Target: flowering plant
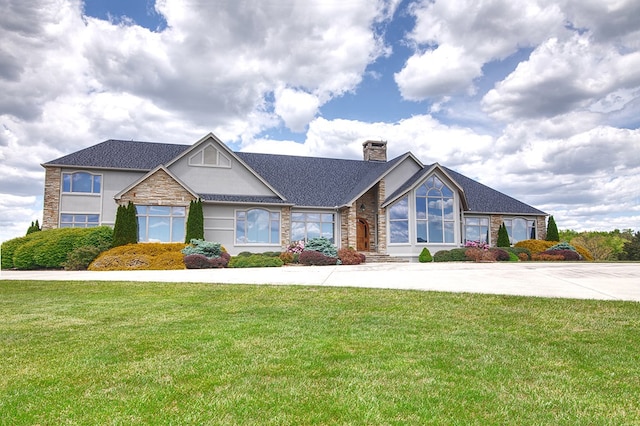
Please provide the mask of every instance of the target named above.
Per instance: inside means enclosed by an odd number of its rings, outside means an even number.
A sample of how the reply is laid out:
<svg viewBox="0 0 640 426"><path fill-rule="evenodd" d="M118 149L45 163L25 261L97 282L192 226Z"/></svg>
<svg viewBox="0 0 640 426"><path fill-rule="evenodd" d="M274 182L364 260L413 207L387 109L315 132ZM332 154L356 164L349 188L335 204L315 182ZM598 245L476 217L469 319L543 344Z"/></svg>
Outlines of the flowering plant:
<svg viewBox="0 0 640 426"><path fill-rule="evenodd" d="M465 247L470 248L476 248L484 250L489 250L490 246L486 242L480 241L468 241L465 243Z"/></svg>
<svg viewBox="0 0 640 426"><path fill-rule="evenodd" d="M304 252L305 244L304 240L299 240L301 241L295 241L291 242L287 249L287 252L290 253L294 254L298 254L302 253L303 250Z"/></svg>

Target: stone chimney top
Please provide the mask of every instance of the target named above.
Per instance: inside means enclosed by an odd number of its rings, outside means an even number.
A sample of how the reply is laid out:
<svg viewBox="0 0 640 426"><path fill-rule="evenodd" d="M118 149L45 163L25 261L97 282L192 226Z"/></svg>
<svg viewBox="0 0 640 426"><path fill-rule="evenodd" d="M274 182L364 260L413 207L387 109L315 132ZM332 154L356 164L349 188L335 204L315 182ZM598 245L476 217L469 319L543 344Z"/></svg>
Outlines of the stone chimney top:
<svg viewBox="0 0 640 426"><path fill-rule="evenodd" d="M387 162L387 147L386 149L387 141L372 141L370 140L363 143L363 152L365 161L370 161Z"/></svg>

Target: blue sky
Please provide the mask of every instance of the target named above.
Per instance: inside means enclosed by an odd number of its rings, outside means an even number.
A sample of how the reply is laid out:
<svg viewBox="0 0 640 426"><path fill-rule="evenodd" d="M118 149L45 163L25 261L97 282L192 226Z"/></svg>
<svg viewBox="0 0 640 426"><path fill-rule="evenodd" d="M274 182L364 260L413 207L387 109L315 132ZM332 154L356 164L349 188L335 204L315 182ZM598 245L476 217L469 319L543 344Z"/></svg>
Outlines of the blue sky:
<svg viewBox="0 0 640 426"><path fill-rule="evenodd" d="M0 0L5 12L0 19L0 151L0 241L23 234L31 221L42 217L44 171L40 164L110 138L190 144L211 131L236 150L359 159L364 139L387 139L391 158L411 150L424 163L438 162L553 215L560 229L593 230L640 229L640 16L639 1L530 0L525 4L503 0L264 0L256 3L244 0L89 0L29 1Z"/></svg>

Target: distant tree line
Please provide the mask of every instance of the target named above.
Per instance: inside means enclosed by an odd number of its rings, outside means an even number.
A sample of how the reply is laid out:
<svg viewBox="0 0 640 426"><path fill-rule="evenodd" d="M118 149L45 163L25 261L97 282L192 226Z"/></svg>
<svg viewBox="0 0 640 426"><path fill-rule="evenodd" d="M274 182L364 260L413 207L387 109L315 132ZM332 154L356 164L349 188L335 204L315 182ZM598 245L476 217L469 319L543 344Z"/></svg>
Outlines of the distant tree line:
<svg viewBox="0 0 640 426"><path fill-rule="evenodd" d="M601 261L628 260L640 260L640 231L636 232L630 229L620 230L616 229L613 231L586 231L580 232L572 230L565 230L559 231L559 239L566 242L579 245L589 249L595 260Z"/></svg>

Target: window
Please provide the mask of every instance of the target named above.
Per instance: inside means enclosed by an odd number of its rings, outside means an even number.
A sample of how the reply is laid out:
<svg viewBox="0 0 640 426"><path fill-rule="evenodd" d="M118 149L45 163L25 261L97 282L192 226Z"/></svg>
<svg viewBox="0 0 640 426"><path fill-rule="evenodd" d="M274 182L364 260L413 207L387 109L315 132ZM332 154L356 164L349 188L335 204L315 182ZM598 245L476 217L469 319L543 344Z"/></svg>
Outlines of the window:
<svg viewBox="0 0 640 426"><path fill-rule="evenodd" d="M63 213L60 217L60 227L63 228L73 227L78 228L82 228L95 227L99 225L99 214L67 214Z"/></svg>
<svg viewBox="0 0 640 426"><path fill-rule="evenodd" d="M230 159L212 145L207 145L207 146L193 155L189 159L189 165L201 166L218 167L231 167Z"/></svg>
<svg viewBox="0 0 640 426"><path fill-rule="evenodd" d="M515 244L519 241L530 239L536 239L536 229L535 220L530 219L518 218L508 218L503 220L507 230L511 244Z"/></svg>
<svg viewBox="0 0 640 426"><path fill-rule="evenodd" d="M409 243L409 218L408 195L393 204L389 209L390 243Z"/></svg>
<svg viewBox="0 0 640 426"><path fill-rule="evenodd" d="M271 212L261 209L252 209L244 211L240 210L236 211L236 243L241 244L280 244L280 212Z"/></svg>
<svg viewBox="0 0 640 426"><path fill-rule="evenodd" d="M68 193L88 193L99 194L101 191L101 175L95 175L84 172L77 172L73 173L62 173L63 187L63 192Z"/></svg>
<svg viewBox="0 0 640 426"><path fill-rule="evenodd" d="M465 220L465 242L469 241L482 242L490 244L489 229L489 218L475 217L466 217Z"/></svg>
<svg viewBox="0 0 640 426"><path fill-rule="evenodd" d="M307 241L312 238L323 237L334 243L335 237L335 215L331 213L292 212L291 219L291 241L298 241L302 240Z"/></svg>
<svg viewBox="0 0 640 426"><path fill-rule="evenodd" d="M425 242L436 243L454 243L454 227L455 223L454 210L454 200L453 193L437 176L431 176L427 181L416 190L416 218L417 242L421 243Z"/></svg>
<svg viewBox="0 0 640 426"><path fill-rule="evenodd" d="M137 205L136 209L138 221L139 242L183 242L185 237L185 219L186 207L154 206Z"/></svg>

